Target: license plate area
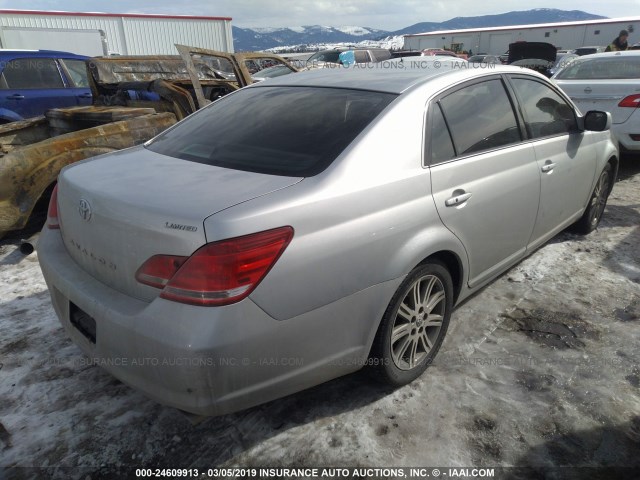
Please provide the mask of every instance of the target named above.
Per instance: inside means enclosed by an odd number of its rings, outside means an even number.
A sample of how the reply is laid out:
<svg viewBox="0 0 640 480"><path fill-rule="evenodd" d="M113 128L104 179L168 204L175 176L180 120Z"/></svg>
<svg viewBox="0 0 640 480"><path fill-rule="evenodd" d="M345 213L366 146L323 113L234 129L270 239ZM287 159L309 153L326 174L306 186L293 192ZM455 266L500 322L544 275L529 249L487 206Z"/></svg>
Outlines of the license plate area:
<svg viewBox="0 0 640 480"><path fill-rule="evenodd" d="M92 343L96 344L96 324L95 319L71 302L70 303L69 313L70 315L70 323Z"/></svg>

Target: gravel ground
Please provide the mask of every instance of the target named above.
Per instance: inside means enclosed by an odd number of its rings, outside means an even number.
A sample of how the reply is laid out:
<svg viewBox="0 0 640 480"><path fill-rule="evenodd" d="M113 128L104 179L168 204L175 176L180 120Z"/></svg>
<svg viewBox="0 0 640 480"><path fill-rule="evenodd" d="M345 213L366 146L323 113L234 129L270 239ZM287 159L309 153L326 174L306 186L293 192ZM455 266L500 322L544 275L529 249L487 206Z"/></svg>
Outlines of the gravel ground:
<svg viewBox="0 0 640 480"><path fill-rule="evenodd" d="M271 466L450 466L536 466L640 466L640 252L640 158L626 158L599 230L586 237L563 233L456 309L437 363L413 384L393 390L371 381L365 370L267 404L193 425L181 412L154 403L89 362L67 338L54 315L35 253L25 257L17 248L22 232L0 241L0 478L112 478L140 467L191 468Z"/></svg>

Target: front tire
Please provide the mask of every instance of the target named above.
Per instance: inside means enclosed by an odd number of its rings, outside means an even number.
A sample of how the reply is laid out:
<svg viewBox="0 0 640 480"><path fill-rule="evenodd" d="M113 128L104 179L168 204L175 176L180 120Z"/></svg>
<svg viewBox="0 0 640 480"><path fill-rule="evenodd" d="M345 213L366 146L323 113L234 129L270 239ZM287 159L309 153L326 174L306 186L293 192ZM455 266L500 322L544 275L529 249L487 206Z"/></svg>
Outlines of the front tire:
<svg viewBox="0 0 640 480"><path fill-rule="evenodd" d="M439 262L432 261L413 270L402 283L394 295L384 315L375 338L371 358L371 363L377 376L382 380L394 386L401 386L409 383L421 375L432 362L441 345L447 330L453 306L453 284L451 276L445 266Z"/></svg>
<svg viewBox="0 0 640 480"><path fill-rule="evenodd" d="M597 182L587 207L582 217L575 223L573 228L577 233L585 235L590 233L597 228L601 220L611 188L612 183L611 164L608 163L603 170Z"/></svg>

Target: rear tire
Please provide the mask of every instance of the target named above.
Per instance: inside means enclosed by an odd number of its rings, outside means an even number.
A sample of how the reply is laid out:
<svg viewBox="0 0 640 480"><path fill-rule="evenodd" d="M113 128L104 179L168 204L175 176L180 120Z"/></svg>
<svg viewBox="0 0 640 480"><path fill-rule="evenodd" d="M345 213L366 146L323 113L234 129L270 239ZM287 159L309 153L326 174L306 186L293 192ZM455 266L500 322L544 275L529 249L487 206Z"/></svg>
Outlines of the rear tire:
<svg viewBox="0 0 640 480"><path fill-rule="evenodd" d="M590 233L597 228L601 220L611 188L612 183L611 170L611 164L608 163L603 169L594 189L588 205L583 215L573 226L573 230L577 233L585 235Z"/></svg>
<svg viewBox="0 0 640 480"><path fill-rule="evenodd" d="M415 268L400 285L386 310L376 335L372 349L370 363L377 378L394 386L401 386L409 383L421 375L432 362L438 351L446 334L453 306L453 283L450 274L444 265L435 260Z"/></svg>

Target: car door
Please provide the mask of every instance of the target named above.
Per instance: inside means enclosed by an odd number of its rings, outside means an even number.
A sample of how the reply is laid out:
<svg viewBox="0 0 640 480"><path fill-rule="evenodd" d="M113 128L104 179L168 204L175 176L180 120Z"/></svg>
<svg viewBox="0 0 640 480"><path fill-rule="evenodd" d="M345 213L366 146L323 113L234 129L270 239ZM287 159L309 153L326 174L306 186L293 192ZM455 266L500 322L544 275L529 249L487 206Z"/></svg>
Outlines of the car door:
<svg viewBox="0 0 640 480"><path fill-rule="evenodd" d="M92 96L89 84L87 68L86 64L84 60L67 58L61 58L59 61L67 81L70 92L74 97L77 105L92 105Z"/></svg>
<svg viewBox="0 0 640 480"><path fill-rule="evenodd" d="M47 109L77 105L74 93L66 88L56 60L52 58L25 57L13 59L5 64L2 73L2 106L14 112L24 118L34 117L43 114Z"/></svg>
<svg viewBox="0 0 640 480"><path fill-rule="evenodd" d="M591 133L579 131L574 110L570 103L546 82L530 76L511 75L510 82L519 101L528 136L532 141L541 177L540 207L530 243L530 248L536 247L574 221L581 213L587 202L593 184L597 159L595 149L591 148Z"/></svg>
<svg viewBox="0 0 640 480"><path fill-rule="evenodd" d="M469 286L473 288L494 276L524 256L536 219L539 199L540 177L532 144L522 142L523 129L514 111L513 106L502 79L498 76L491 77L457 88L440 96L429 107L427 152L431 171L432 193L438 213L444 225L460 239L467 251L469 262Z"/></svg>

